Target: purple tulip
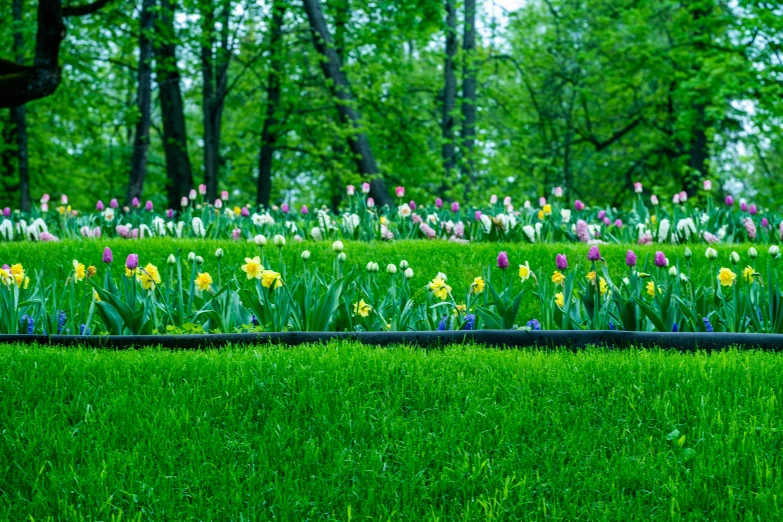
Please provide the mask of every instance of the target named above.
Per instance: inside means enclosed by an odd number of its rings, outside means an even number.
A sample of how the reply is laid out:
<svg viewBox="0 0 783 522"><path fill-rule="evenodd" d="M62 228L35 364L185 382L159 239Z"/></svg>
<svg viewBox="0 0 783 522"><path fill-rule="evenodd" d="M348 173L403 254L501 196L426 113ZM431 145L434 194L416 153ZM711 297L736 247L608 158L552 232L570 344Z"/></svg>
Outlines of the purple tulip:
<svg viewBox="0 0 783 522"><path fill-rule="evenodd" d="M769 222L767 218L762 218L761 222L761 226L764 228L768 228L769 226Z"/></svg>
<svg viewBox="0 0 783 522"><path fill-rule="evenodd" d="M113 259L113 255L111 250L109 247L105 247L104 252L103 250L102 261L107 264L108 264L112 263Z"/></svg>
<svg viewBox="0 0 783 522"><path fill-rule="evenodd" d="M757 206L755 204L751 204L749 207L749 211L751 215L753 215L757 214L758 210Z"/></svg>
<svg viewBox="0 0 783 522"><path fill-rule="evenodd" d="M309 211L306 205L302 205L301 209L301 213L304 215L306 215L310 212Z"/></svg>
<svg viewBox="0 0 783 522"><path fill-rule="evenodd" d="M725 202L727 206L733 206L734 202L734 198L730 195L727 195L725 199Z"/></svg>
<svg viewBox="0 0 783 522"><path fill-rule="evenodd" d="M287 203L283 203L281 206L281 211L286 214L289 213L290 209L288 204ZM304 211L302 212L305 214L308 212ZM304 207L305 209L306 211L306 207ZM249 212L248 210L248 214L249 216ZM244 207L245 209L247 208L245 207Z"/></svg>
<svg viewBox="0 0 783 522"><path fill-rule="evenodd" d="M110 205L109 203L110 208L118 208L118 202L116 198L112 198L110 201Z"/></svg>
<svg viewBox="0 0 783 522"><path fill-rule="evenodd" d="M618 228L622 228L623 224L622 220L618 218L617 220L616 218L614 225Z"/></svg>
<svg viewBox="0 0 783 522"><path fill-rule="evenodd" d="M589 261L599 261L601 257L600 254L599 250L597 246L593 246L589 249L587 257Z"/></svg>
<svg viewBox="0 0 783 522"><path fill-rule="evenodd" d="M668 262L666 258L664 253L661 251L656 251L654 258L654 262L655 266L659 267L663 267L667 266Z"/></svg>
<svg viewBox="0 0 783 522"><path fill-rule="evenodd" d="M585 206L580 200L576 200L574 204L574 206L575 210L580 211L584 209L585 207Z"/></svg>
<svg viewBox="0 0 783 522"><path fill-rule="evenodd" d="M131 205L134 207L138 207L140 206L140 202L137 196L132 199Z"/></svg>
<svg viewBox="0 0 783 522"><path fill-rule="evenodd" d="M249 209L246 207L242 207L241 210L241 216L244 217L249 217ZM283 204L284 205L287 209L287 204Z"/></svg>
<svg viewBox="0 0 783 522"><path fill-rule="evenodd" d="M441 198L436 198L435 203L436 208L442 208L443 204L443 202Z"/></svg>
<svg viewBox="0 0 783 522"><path fill-rule="evenodd" d="M568 263L567 258L565 254L557 254L556 257L556 265L559 270L563 270L567 269L568 265Z"/></svg>
<svg viewBox="0 0 783 522"><path fill-rule="evenodd" d="M174 210L172 209L167 209L166 214L167 218L172 219L174 216Z"/></svg>
<svg viewBox="0 0 783 522"><path fill-rule="evenodd" d="M478 221L480 220L482 216L482 212L480 210L476 210L475 213L475 220Z"/></svg>
<svg viewBox="0 0 783 522"><path fill-rule="evenodd" d="M3 210L3 216L5 217L9 217L11 213L11 209L9 207L5 207Z"/></svg>
<svg viewBox="0 0 783 522"><path fill-rule="evenodd" d="M605 210L600 210L597 216L597 219L601 220L606 216L606 212Z"/></svg>
<svg viewBox="0 0 783 522"><path fill-rule="evenodd" d="M636 266L637 262L637 255L633 251L629 249L626 254L626 264L628 267L632 267Z"/></svg>
<svg viewBox="0 0 783 522"><path fill-rule="evenodd" d="M454 213L458 212L459 210L459 205L457 202L453 202L451 207L451 211Z"/></svg>
<svg viewBox="0 0 783 522"><path fill-rule="evenodd" d="M412 211L415 211L417 207L416 203L412 200L409 202L409 206Z"/></svg>
<svg viewBox="0 0 783 522"><path fill-rule="evenodd" d="M743 201L740 205L741 211L746 212L749 210L747 203Z"/></svg>
<svg viewBox="0 0 783 522"><path fill-rule="evenodd" d="M604 217L603 219L603 223L607 226L609 226L611 224L611 220L607 217Z"/></svg>
<svg viewBox="0 0 783 522"><path fill-rule="evenodd" d="M132 253L127 256L125 265L127 269L131 270L135 270L138 266L138 255L134 253Z"/></svg>
<svg viewBox="0 0 783 522"><path fill-rule="evenodd" d="M98 200L97 204L96 202L96 210L100 212L104 211L105 207L103 202L101 200Z"/></svg>
<svg viewBox="0 0 783 522"><path fill-rule="evenodd" d="M147 201L145 205L145 210L148 211L152 211L153 209L153 203L151 200L147 200Z"/></svg>
<svg viewBox="0 0 783 522"><path fill-rule="evenodd" d="M498 255L497 260L497 266L502 270L506 270L509 266L509 261L507 253L505 251L501 251Z"/></svg>

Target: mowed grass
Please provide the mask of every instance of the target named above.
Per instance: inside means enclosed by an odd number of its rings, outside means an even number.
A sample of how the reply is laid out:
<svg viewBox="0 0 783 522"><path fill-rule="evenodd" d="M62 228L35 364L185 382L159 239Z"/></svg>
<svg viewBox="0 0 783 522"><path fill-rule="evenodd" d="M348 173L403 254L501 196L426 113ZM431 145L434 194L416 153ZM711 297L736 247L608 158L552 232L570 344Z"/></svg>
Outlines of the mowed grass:
<svg viewBox="0 0 783 522"><path fill-rule="evenodd" d="M389 284L385 268L388 263L396 264L406 259L414 271L413 287L422 288L439 272L445 273L458 301L463 302L473 280L492 267L491 278L496 282L501 280L501 273L495 264L499 251L506 251L510 259L509 272L517 290L525 289L518 319L520 325L540 315L540 305L531 282L522 286L516 276L519 265L527 262L540 279L548 280L555 269L555 255L565 253L572 269L579 265L582 273L587 274L589 263L586 258L588 246L578 244L477 243L466 245L445 241L406 240L391 242L344 242L348 268L357 267L362 271L370 260L381 265L380 284ZM86 265L95 264L102 275L104 268L101 258L104 247L109 246L114 252L114 275L118 277L129 253L137 253L141 264L152 263L162 269L169 254L180 251L184 259L191 250L204 258L203 270L215 276L217 267L214 255L217 248L222 248L226 254L221 265L227 276L232 273L244 277L239 268L245 257L259 255L259 248L248 241L206 240L179 240L168 238L151 238L137 241L120 239L96 240L68 240L55 243L16 243L0 242L0 264L21 263L30 270L42 270L48 281L57 278L64 281L72 267L72 260L77 259ZM629 272L625 262L626 251L631 247L638 254L640 270L649 259L648 271L654 272L653 257L656 250L662 249L673 265L680 260L682 270L686 272L685 246L661 245L645 246L608 244L601 246L601 253L606 260L611 277L620 279ZM290 269L302 269L301 252L306 249L312 251L309 266L330 272L336 255L331 249L332 241L290 241L283 249L284 259ZM751 263L766 274L768 245L756 245L760 257L752 263L747 254L751 244L717 246L719 257L713 268L716 276L719 266L734 267L727 258L735 249L741 257L739 269ZM710 273L710 265L704 254L708 245L692 245L691 275L696 283L704 282ZM270 243L264 250L267 258L274 268L278 266L278 249Z"/></svg>
<svg viewBox="0 0 783 522"><path fill-rule="evenodd" d="M403 347L384 350L345 342L286 349L256 346L201 352L136 351L120 352L1 345L0 351L0 517L10 520L250 520L781 520L783 421L780 398L783 355L737 351L689 355L655 351L505 351L468 346L429 351Z"/></svg>

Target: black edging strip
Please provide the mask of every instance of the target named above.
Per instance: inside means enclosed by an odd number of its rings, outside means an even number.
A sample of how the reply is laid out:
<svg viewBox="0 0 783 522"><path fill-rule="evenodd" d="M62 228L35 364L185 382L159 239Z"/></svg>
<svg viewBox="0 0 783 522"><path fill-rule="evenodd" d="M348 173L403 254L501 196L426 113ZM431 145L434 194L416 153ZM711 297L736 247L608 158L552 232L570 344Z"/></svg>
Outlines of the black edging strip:
<svg viewBox="0 0 783 522"><path fill-rule="evenodd" d="M332 340L355 341L366 345L385 346L401 344L425 347L436 347L459 343L479 344L502 348L519 348L523 347L583 349L592 344L611 348L646 347L659 347L682 352L723 350L732 347L770 351L783 351L783 334L693 333L668 333L613 331L517 331L481 330L477 331L407 332L295 332L187 335L104 336L38 335L0 335L0 343L15 343L121 349L155 346L171 349L191 350L230 345L265 344L292 346L310 343L324 343Z"/></svg>

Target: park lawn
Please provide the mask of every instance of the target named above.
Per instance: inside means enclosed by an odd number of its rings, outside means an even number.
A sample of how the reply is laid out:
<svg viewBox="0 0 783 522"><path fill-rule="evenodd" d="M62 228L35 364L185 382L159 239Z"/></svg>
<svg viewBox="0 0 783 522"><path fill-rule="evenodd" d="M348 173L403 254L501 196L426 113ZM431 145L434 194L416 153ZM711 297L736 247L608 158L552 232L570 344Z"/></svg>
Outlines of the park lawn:
<svg viewBox="0 0 783 522"><path fill-rule="evenodd" d="M656 350L613 351L593 349L582 352L486 349L475 345L428 351L407 347L384 349L337 342L286 349L258 345L199 352L146 350L124 352L0 345L0 517L10 520L121 520L165 520L597 520L778 520L783 487L783 414L779 398L783 355L752 351L682 354Z"/></svg>
<svg viewBox="0 0 783 522"><path fill-rule="evenodd" d="M345 242L346 268L357 267L362 270L370 260L380 264L380 284L388 284L385 266L407 260L414 272L413 288L422 288L440 272L445 273L457 299L463 303L473 279L492 267L490 278L501 278L496 262L499 251L506 251L510 259L509 277L516 276L519 265L527 262L540 279L549 279L555 269L555 257L559 252L567 255L571 270L578 265L583 273L588 271L587 246L569 243L554 244L488 243L462 244L439 240L406 240L391 242ZM203 270L215 275L217 267L214 253L219 247L224 250L223 271L244 277L239 268L245 257L259 255L259 248L253 243L243 241L150 238L142 240L67 240L55 243L16 243L0 242L0 264L22 263L28 270L42 270L46 277L64 280L72 269L72 262L75 258L86 265L97 265L100 276L104 268L100 258L106 245L112 249L114 256L114 275L119 276L128 253L137 253L142 266L148 263L164 268L168 255L180 251L184 259L191 250L204 258ZM679 260L681 268L686 274L688 270L684 254L685 246L661 245L647 246L609 244L600 246L602 256L606 259L610 275L618 280L629 273L624 256L630 247L638 254L640 270L648 260L646 270L661 277L669 277L665 272L656 270L652 263L656 249L662 249L673 265ZM331 241L290 241L281 251L290 272L302 268L301 252L306 249L311 251L309 266L328 271L332 270L335 257ZM732 266L727 258L734 249L741 255L740 269L750 263L762 269L768 261L767 246L758 245L759 258L753 263L747 255L750 244L717 246L719 257L712 267L716 275L720 266ZM705 258L706 245L693 245L690 273L696 283L704 282L710 273L710 262ZM540 314L540 306L532 284L526 284L518 320L521 325ZM279 251L271 243L264 248L265 256L275 269L279 263Z"/></svg>

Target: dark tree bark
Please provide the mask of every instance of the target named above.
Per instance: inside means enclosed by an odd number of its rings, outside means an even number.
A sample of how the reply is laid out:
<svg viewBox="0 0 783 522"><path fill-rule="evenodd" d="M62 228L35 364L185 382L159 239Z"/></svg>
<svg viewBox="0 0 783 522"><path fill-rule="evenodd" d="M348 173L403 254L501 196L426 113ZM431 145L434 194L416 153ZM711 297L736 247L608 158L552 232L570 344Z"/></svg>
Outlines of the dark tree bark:
<svg viewBox="0 0 783 522"><path fill-rule="evenodd" d="M169 208L180 209L182 197L186 197L193 185L191 165L187 148L187 136L183 101L180 83L180 75L177 64L176 37L174 26L174 17L175 7L170 0L161 0L161 5L155 40L156 73L163 124L163 144L165 153L168 182L167 192Z"/></svg>
<svg viewBox="0 0 783 522"><path fill-rule="evenodd" d="M270 69L267 87L267 101L265 117L262 131L261 146L259 157L259 171L257 195L257 204L269 208L272 185L272 164L279 123L276 115L280 101L282 66L282 28L285 11L285 4L283 0L275 0L272 6L272 16L269 28L269 51Z"/></svg>
<svg viewBox="0 0 783 522"><path fill-rule="evenodd" d="M304 5L312 32L315 48L323 58L320 63L331 93L335 99L336 107L340 121L344 124L350 124L357 132L350 134L347 140L349 148L355 159L358 172L370 182L370 195L380 205L392 204L392 200L386 188L384 180L380 175L366 134L358 130L361 124L359 113L353 106L354 100L338 54L331 40L319 0L303 0Z"/></svg>
<svg viewBox="0 0 783 522"><path fill-rule="evenodd" d="M40 0L38 6L35 56L32 66L21 65L12 61L0 59L0 108L10 108L51 95L57 88L60 82L59 52L61 43L65 35L64 16L82 16L92 14L110 2L112 0L98 0L94 3L76 7L62 8L61 0Z"/></svg>
<svg viewBox="0 0 783 522"><path fill-rule="evenodd" d="M154 14L155 0L143 0L140 19L139 54L137 101L137 106L139 113L139 119L136 123L135 130L128 189L126 199L128 205L134 197L141 197L147 166L149 143L149 134L151 119L151 80L152 72L151 63L153 50L152 33L154 26Z"/></svg>
<svg viewBox="0 0 783 522"><path fill-rule="evenodd" d="M442 127L443 140L442 151L442 158L444 169L444 180L448 180L455 166L454 122L454 113L456 105L456 94L457 84L455 72L455 58L457 50L457 40L455 0L445 0L446 14L446 42L445 51L443 104Z"/></svg>
<svg viewBox="0 0 783 522"><path fill-rule="evenodd" d="M708 137L706 131L706 108L704 104L700 103L695 108L697 116L695 120L690 143L688 155L690 172L684 181L684 188L689 196L694 196L698 192L701 180L706 178L709 169L708 162L710 158Z"/></svg>
<svg viewBox="0 0 783 522"><path fill-rule="evenodd" d="M220 151L222 120L225 98L228 91L227 76L230 59L229 38L230 0L220 0L221 6L219 17L221 24L220 37L220 45L217 47L215 6L211 0L204 0L200 8L203 22L202 27L201 57L202 73L202 98L204 154L204 181L207 187L207 199L213 202L217 197L220 160Z"/></svg>
<svg viewBox="0 0 783 522"><path fill-rule="evenodd" d="M475 64L476 32L475 28L476 16L476 0L465 0L465 21L463 47L464 53L462 92L462 151L463 161L462 166L463 172L473 184L476 180L473 157L475 138L476 116L476 69Z"/></svg>
<svg viewBox="0 0 783 522"><path fill-rule="evenodd" d="M11 108L11 117L16 128L17 155L20 197L20 209L25 212L30 212L31 206L28 154L28 143L26 123L26 112L24 104ZM16 63L20 66L24 64L24 45L21 27L23 18L22 13L22 6L23 0L13 0L12 10L14 23L17 25L14 31L14 47Z"/></svg>

